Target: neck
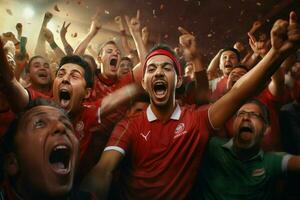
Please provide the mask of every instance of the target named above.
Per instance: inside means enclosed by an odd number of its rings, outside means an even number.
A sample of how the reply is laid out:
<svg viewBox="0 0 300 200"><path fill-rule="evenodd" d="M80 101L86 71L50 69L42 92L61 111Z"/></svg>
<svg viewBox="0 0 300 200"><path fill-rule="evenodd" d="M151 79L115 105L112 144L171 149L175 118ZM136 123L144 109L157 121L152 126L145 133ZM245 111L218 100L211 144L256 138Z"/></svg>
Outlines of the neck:
<svg viewBox="0 0 300 200"><path fill-rule="evenodd" d="M235 146L233 146L233 149L237 156L240 160L247 160L251 158L257 154L259 153L260 149L260 147L258 146L253 147L249 149L241 149Z"/></svg>
<svg viewBox="0 0 300 200"><path fill-rule="evenodd" d="M152 103L150 105L152 110L155 115L160 121L164 122L168 121L173 113L176 106L175 100L171 102L168 102L167 104L163 106L157 106Z"/></svg>

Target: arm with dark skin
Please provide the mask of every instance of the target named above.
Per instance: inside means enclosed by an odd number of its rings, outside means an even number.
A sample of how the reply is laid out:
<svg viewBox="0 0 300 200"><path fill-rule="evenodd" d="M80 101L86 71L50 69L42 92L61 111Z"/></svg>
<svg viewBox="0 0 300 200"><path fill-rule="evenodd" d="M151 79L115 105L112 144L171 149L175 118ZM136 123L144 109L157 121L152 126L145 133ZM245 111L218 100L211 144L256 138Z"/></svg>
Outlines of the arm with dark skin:
<svg viewBox="0 0 300 200"><path fill-rule="evenodd" d="M254 94L256 94L261 91L261 90L274 73L280 66L283 61L291 54L296 51L297 47L300 41L300 31L299 27L297 23L297 17L295 12L291 12L290 15L289 22L282 20L277 20L273 26L271 33L271 41L272 47L263 59L251 70L236 82L232 89L228 93L222 97L210 107L209 112L209 116L212 127L218 128L222 127L225 123L238 109L242 104Z"/></svg>

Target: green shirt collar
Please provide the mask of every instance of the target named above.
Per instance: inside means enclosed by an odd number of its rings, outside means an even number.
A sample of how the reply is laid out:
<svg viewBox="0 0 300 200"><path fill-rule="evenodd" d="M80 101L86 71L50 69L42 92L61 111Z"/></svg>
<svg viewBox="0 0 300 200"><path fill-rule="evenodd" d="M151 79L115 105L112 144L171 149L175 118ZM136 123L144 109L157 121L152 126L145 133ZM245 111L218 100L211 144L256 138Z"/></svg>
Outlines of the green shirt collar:
<svg viewBox="0 0 300 200"><path fill-rule="evenodd" d="M237 158L238 158L234 150L233 149L233 139L230 139L227 143L223 144L222 147L229 150L230 153ZM257 159L263 160L263 154L264 154L262 150L260 148L260 150L257 154L250 158L250 159L244 161L248 161L252 160Z"/></svg>

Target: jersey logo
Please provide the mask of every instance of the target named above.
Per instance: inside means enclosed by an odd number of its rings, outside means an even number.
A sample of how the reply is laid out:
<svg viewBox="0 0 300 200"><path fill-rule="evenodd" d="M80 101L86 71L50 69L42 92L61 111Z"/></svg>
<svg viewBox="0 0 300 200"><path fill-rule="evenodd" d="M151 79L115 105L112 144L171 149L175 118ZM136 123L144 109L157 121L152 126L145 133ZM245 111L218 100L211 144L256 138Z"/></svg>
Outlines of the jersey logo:
<svg viewBox="0 0 300 200"><path fill-rule="evenodd" d="M253 176L261 176L265 174L265 169L264 168L261 168L253 170L252 175Z"/></svg>
<svg viewBox="0 0 300 200"><path fill-rule="evenodd" d="M179 137L180 136L184 135L187 131L184 131L185 127L184 123L179 123L181 124L178 124L176 128L174 134L175 132L174 139L175 139Z"/></svg>
<svg viewBox="0 0 300 200"><path fill-rule="evenodd" d="M147 134L143 135L145 134L141 133L140 134L145 140L146 142L148 137L148 136L150 133L150 131L148 131Z"/></svg>

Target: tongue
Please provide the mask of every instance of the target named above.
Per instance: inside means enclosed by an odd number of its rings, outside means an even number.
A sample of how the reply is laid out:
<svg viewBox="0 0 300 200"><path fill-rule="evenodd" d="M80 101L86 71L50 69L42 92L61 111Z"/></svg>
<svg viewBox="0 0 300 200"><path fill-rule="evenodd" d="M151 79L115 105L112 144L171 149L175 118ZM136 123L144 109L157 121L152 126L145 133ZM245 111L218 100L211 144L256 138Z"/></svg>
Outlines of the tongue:
<svg viewBox="0 0 300 200"><path fill-rule="evenodd" d="M61 99L60 103L61 107L66 108L69 104L69 100Z"/></svg>
<svg viewBox="0 0 300 200"><path fill-rule="evenodd" d="M250 132L243 132L240 134L240 138L245 141L251 140L252 136L252 133Z"/></svg>
<svg viewBox="0 0 300 200"><path fill-rule="evenodd" d="M65 167L64 163L60 162L55 162L57 163L53 163L52 165L55 169L60 170L66 169L65 168Z"/></svg>
<svg viewBox="0 0 300 200"><path fill-rule="evenodd" d="M163 90L156 90L156 94L159 95L163 95L165 91Z"/></svg>

